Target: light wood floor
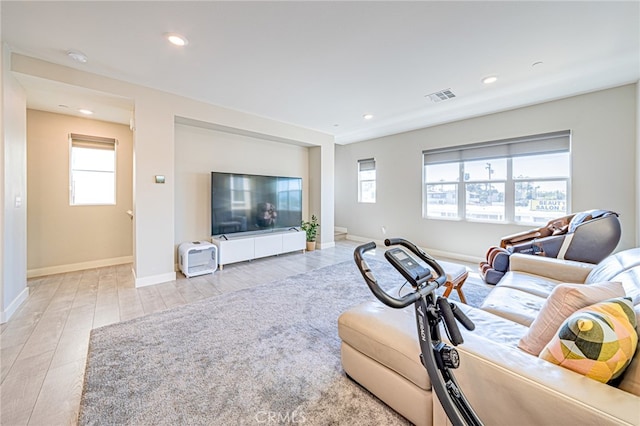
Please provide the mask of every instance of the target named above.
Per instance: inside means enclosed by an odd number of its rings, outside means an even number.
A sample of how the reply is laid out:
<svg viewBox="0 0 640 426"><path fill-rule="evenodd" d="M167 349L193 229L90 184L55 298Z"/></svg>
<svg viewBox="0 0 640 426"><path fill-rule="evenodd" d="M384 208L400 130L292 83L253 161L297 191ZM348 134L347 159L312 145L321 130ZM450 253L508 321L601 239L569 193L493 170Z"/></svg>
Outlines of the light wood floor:
<svg viewBox="0 0 640 426"><path fill-rule="evenodd" d="M15 315L1 327L0 342L1 353L0 425L73 425L77 421L90 333L93 328L124 321L212 296L266 283L289 276L352 259L357 243L339 240L334 248L304 253L295 253L229 265L213 274L187 279L181 273L176 281L135 289L130 264L48 276L29 280L30 296ZM382 250L376 250L373 256L382 258Z"/></svg>

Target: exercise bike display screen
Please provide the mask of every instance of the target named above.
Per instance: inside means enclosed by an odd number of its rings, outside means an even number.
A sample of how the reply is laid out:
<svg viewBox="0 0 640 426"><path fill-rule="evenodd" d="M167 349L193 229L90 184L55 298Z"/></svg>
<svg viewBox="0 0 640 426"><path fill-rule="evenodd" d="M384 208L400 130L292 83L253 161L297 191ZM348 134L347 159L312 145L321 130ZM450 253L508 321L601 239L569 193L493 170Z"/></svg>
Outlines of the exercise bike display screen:
<svg viewBox="0 0 640 426"><path fill-rule="evenodd" d="M385 251L385 257L403 276L406 279L414 286L418 285L432 277L432 273L430 269L425 267L416 259L403 249L399 248L393 248Z"/></svg>

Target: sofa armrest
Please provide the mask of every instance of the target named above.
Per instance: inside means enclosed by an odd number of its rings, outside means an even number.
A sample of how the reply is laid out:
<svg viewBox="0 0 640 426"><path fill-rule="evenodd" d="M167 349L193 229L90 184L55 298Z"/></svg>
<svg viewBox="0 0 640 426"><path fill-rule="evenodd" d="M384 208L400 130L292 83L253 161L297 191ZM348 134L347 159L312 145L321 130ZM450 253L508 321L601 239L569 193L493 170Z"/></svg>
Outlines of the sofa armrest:
<svg viewBox="0 0 640 426"><path fill-rule="evenodd" d="M577 283L584 283L587 277L595 265L581 262L538 256L514 253L509 257L511 271L523 272L546 277L562 282Z"/></svg>
<svg viewBox="0 0 640 426"><path fill-rule="evenodd" d="M639 425L638 408L640 404L640 397L588 378L508 346L497 344L480 336L465 332L463 344L457 347L461 358L461 365L454 373L462 391L485 424L492 425L588 425ZM433 414L435 419L442 420L443 412L435 400L433 407L441 412Z"/></svg>

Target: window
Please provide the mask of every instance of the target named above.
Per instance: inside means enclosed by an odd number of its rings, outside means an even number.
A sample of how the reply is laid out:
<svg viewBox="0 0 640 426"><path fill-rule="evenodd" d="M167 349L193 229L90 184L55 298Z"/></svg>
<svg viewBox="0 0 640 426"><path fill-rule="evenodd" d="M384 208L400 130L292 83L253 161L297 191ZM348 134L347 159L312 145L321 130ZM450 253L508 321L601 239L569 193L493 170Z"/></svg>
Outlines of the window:
<svg viewBox="0 0 640 426"><path fill-rule="evenodd" d="M116 149L117 141L114 139L74 134L70 134L70 202L71 206L82 205L115 205L115 181Z"/></svg>
<svg viewBox="0 0 640 426"><path fill-rule="evenodd" d="M376 174L375 159L366 159L364 160L358 160L358 202L363 203L376 203Z"/></svg>
<svg viewBox="0 0 640 426"><path fill-rule="evenodd" d="M231 175L229 179L231 200L231 210L247 210L251 209L251 203L252 205L250 182L248 176L238 175Z"/></svg>
<svg viewBox="0 0 640 426"><path fill-rule="evenodd" d="M423 218L444 218L499 222L513 222L531 224L545 223L552 219L568 214L570 194L570 131L565 131L527 137L425 151L423 153L424 175Z"/></svg>
<svg viewBox="0 0 640 426"><path fill-rule="evenodd" d="M277 178L277 192L278 206L280 210L289 211L302 211L302 201L301 197L302 191L302 179L286 178Z"/></svg>

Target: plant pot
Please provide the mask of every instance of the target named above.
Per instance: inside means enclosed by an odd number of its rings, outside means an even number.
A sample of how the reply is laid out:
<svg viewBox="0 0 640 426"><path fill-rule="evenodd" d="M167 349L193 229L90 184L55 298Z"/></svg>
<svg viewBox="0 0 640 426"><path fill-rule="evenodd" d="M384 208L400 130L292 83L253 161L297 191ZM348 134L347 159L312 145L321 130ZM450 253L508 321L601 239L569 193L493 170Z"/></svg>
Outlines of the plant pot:
<svg viewBox="0 0 640 426"><path fill-rule="evenodd" d="M311 251L315 250L316 242L314 241L307 241L306 244L306 249L307 251Z"/></svg>

